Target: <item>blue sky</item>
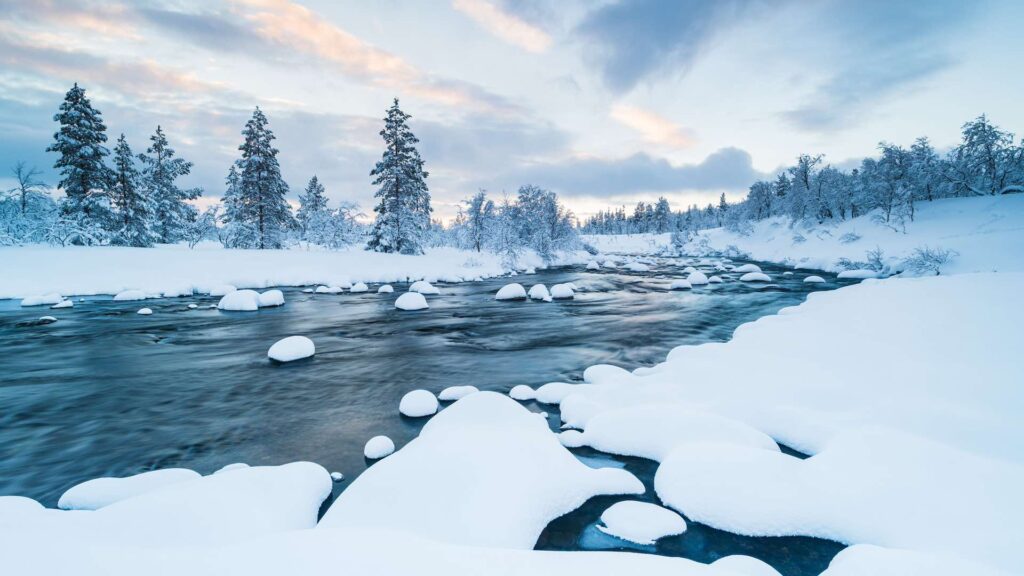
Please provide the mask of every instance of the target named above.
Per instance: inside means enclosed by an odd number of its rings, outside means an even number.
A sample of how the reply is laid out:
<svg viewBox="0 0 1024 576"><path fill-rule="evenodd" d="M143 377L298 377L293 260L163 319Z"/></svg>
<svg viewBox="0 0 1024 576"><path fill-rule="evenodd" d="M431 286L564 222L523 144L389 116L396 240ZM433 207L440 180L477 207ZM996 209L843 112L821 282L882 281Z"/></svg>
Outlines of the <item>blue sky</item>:
<svg viewBox="0 0 1024 576"><path fill-rule="evenodd" d="M558 191L578 214L665 195L677 206L711 201L722 192L738 200L753 180L775 171L801 152L825 153L828 162L844 166L874 152L880 139L909 145L916 136L927 135L940 150L956 143L961 123L983 112L1012 133L1024 131L1021 27L1024 23L1024 2L772 0L640 0L617 2L462 0L377 1L191 0L118 2L0 0L0 163L3 169L21 159L50 170L54 158L43 151L54 131L53 114L68 86L78 81L103 113L113 141L123 131L139 153L158 123L182 155L197 164L188 184L205 187L207 197L218 198L241 137L238 133L255 105L264 108L278 137L282 170L294 195L316 173L333 199L356 200L367 213L373 206L369 172L380 153L380 120L393 97L399 97L420 140L438 216L451 218L459 201L482 187L498 195L529 182Z"/></svg>

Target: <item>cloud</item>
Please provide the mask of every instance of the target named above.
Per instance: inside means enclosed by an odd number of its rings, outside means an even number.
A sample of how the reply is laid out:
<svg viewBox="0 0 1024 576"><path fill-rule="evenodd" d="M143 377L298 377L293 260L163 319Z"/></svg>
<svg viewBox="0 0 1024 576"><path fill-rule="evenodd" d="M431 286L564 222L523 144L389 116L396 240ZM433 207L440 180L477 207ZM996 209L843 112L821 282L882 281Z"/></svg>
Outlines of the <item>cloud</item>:
<svg viewBox="0 0 1024 576"><path fill-rule="evenodd" d="M690 147L693 143L693 139L686 129L661 116L649 111L636 107L624 104L616 104L611 108L610 117L621 124L638 132L649 143L669 148L678 149Z"/></svg>
<svg viewBox="0 0 1024 576"><path fill-rule="evenodd" d="M605 84L615 92L626 92L653 73L669 70L677 74L685 73L718 32L734 23L755 1L749 0L682 1L677 0L637 0L613 2L600 7L587 14L574 31L583 40L592 62L599 67Z"/></svg>
<svg viewBox="0 0 1024 576"><path fill-rule="evenodd" d="M497 6L485 0L453 0L452 5L456 10L465 14L493 35L508 43L534 53L544 53L550 46L553 40L546 32Z"/></svg>

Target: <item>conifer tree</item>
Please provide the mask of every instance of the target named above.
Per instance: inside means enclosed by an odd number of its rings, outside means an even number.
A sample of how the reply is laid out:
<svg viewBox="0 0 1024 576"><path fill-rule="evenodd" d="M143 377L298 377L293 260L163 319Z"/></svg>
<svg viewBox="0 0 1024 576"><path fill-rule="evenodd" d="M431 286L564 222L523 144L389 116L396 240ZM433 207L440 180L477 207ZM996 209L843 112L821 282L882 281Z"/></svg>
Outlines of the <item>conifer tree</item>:
<svg viewBox="0 0 1024 576"><path fill-rule="evenodd" d="M142 247L151 246L156 239L151 227L151 206L140 184L140 175L135 165L135 159L123 133L121 135L114 150L114 166L110 194L111 202L115 211L115 219L117 226L113 240L115 243L127 246Z"/></svg>
<svg viewBox="0 0 1024 576"><path fill-rule="evenodd" d="M146 191L152 206L152 227L160 242L171 243L181 240L186 226L196 218L197 210L185 201L195 199L201 195L201 189L182 189L174 182L178 177L188 175L192 167L192 163L180 158L175 158L175 151L171 148L161 127L157 126L155 133L150 138L151 144L144 155L140 155L138 159L144 164L143 180Z"/></svg>
<svg viewBox="0 0 1024 576"><path fill-rule="evenodd" d="M54 120L60 124L59 130L54 135L54 143L47 148L47 152L57 152L60 156L53 166L62 174L58 187L66 194L62 206L62 213L80 222L82 226L95 227L109 225L109 203L105 196L111 173L103 161L110 151L102 144L107 141L106 130L100 111L93 108L83 89L76 84L67 93Z"/></svg>
<svg viewBox="0 0 1024 576"><path fill-rule="evenodd" d="M324 187L315 174L309 182L305 190L299 197L300 206L297 212L296 217L302 229L304 236L308 233L308 229L310 221L315 219L327 211L327 200ZM303 238L307 240L310 238Z"/></svg>
<svg viewBox="0 0 1024 576"><path fill-rule="evenodd" d="M386 147L381 159L370 173L374 178L373 184L380 187L374 196L380 200L374 209L377 214L368 245L369 249L384 252L396 252L406 254L422 254L424 235L430 226L430 196L425 180L429 174L423 170L424 163L415 147L418 140L406 124L410 116L400 109L396 98L385 119L385 125L380 134L384 140Z"/></svg>

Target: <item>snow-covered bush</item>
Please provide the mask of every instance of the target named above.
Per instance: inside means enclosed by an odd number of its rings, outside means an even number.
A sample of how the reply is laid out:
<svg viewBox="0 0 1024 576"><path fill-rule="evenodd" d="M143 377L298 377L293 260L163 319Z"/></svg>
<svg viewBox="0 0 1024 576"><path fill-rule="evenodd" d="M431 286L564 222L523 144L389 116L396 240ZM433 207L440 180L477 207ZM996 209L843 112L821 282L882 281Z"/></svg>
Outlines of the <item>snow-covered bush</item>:
<svg viewBox="0 0 1024 576"><path fill-rule="evenodd" d="M903 266L905 270L918 274L932 273L935 275L939 275L943 266L947 264L954 258L959 255L956 251L940 248L930 248L930 246L916 247L911 256L903 261Z"/></svg>

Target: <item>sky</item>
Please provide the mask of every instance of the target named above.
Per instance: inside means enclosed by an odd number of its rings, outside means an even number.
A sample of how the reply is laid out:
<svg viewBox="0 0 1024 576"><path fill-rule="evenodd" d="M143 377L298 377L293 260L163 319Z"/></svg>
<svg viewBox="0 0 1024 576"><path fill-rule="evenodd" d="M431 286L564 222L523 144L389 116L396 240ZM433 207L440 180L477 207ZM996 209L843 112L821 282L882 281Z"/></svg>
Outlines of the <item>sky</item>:
<svg viewBox="0 0 1024 576"><path fill-rule="evenodd" d="M256 105L268 115L292 201L315 173L333 202L352 201L372 215L374 190L369 175L382 150L381 121L393 98L399 98L425 159L436 216L453 218L461 201L482 188L498 197L528 183L554 190L582 218L604 208L667 197L675 208L717 200L719 193L738 201L755 180L771 176L801 153L825 153L826 162L845 168L874 153L880 140L907 145L926 135L940 151L956 144L962 123L984 113L1006 131L1024 133L1024 83L1023 2L942 0L629 0L617 1L411 0L347 1L234 0L101 2L45 0L0 0L0 189L9 186L8 167L20 160L39 167L55 185L54 154L44 152L57 126L52 118L66 91L77 81L103 115L112 145L121 132L138 153L159 124L179 154L196 165L183 184L203 187L206 203L218 200L241 140L240 131Z"/></svg>

